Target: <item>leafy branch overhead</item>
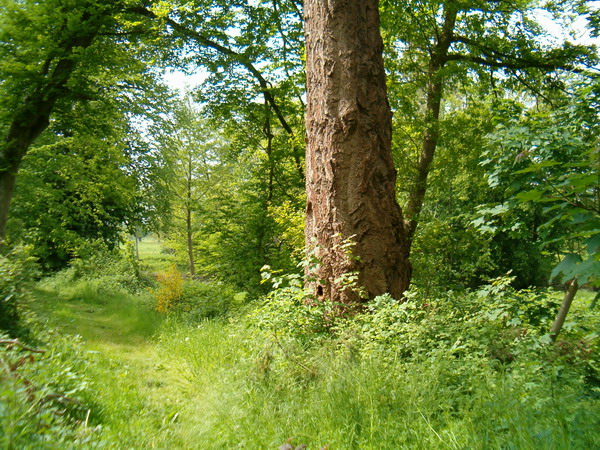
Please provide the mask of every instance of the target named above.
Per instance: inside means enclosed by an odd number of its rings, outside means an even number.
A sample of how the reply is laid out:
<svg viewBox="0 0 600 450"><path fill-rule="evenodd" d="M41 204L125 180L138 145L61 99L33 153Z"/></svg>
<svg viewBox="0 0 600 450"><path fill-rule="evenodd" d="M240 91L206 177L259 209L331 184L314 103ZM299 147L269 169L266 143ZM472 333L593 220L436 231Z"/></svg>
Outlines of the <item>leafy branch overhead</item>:
<svg viewBox="0 0 600 450"><path fill-rule="evenodd" d="M246 53L237 51L230 47L206 36L195 29L194 23L188 24L183 24L169 17L169 12L157 13L150 9L141 6L137 7L129 7L129 11L164 24L173 30L175 34L188 40L192 40L205 47L213 50L245 68L252 76L259 85L259 90L270 107L274 112L282 128L293 138L295 133L292 127L288 122L274 95L272 84L268 81ZM294 157L297 170L301 178L303 178L303 170L298 150L294 148ZM198 15L193 19L197 20Z"/></svg>
<svg viewBox="0 0 600 450"><path fill-rule="evenodd" d="M423 97L420 122L421 132L418 155L414 159L407 201L404 209L406 226L410 246L419 224L419 217L425 201L429 174L433 165L438 144L445 139L441 129L443 105L451 87L463 85L473 79L470 74L476 74L480 83L486 83L492 91L500 84L514 80L536 94L544 95L538 86L540 77L561 71L576 73L594 73L599 59L595 46L575 45L566 41L558 46L545 43L539 38L543 31L534 18L540 11L536 2L527 1L511 2L448 1L444 2L395 2L385 1L383 5L384 25L390 53L398 62L392 62L392 79L397 77L399 82L417 84L422 90L412 94Z"/></svg>

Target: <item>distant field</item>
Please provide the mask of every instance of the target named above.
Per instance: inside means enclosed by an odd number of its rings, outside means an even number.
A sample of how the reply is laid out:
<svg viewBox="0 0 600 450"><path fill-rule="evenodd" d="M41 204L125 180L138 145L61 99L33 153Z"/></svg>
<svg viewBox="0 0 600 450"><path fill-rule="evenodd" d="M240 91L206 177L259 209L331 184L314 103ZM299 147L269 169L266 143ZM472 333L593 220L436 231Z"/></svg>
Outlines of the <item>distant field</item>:
<svg viewBox="0 0 600 450"><path fill-rule="evenodd" d="M162 252L162 245L160 240L155 236L152 235L142 238L138 245L139 245L139 253L140 261L144 267L146 269L152 272L163 270L174 262L174 255L165 253Z"/></svg>

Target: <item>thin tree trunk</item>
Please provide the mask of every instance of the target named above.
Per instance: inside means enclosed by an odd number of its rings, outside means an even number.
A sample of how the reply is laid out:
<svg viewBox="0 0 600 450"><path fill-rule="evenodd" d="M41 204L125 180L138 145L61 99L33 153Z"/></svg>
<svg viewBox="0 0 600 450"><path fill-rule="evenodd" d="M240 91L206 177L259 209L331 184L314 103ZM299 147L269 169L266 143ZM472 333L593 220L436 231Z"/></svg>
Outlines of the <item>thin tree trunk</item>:
<svg viewBox="0 0 600 450"><path fill-rule="evenodd" d="M306 178L307 200L306 238L308 251L313 252L319 261L318 267L309 268L309 288L317 298L327 298L352 306L386 292L399 299L410 283L411 271L402 213L395 196L396 174L391 154L391 114L388 102L382 54L383 46L379 30L378 0L305 0L305 24L307 59L307 174ZM346 287L343 275L356 272L358 285L363 291ZM355 242L350 255L345 242Z"/></svg>
<svg viewBox="0 0 600 450"><path fill-rule="evenodd" d="M274 135L272 133L269 104L265 101L265 109L266 117L265 124L263 128L263 132L267 139L266 152L269 171L268 176L268 186L267 203L271 202L273 198L274 180L275 172L275 163L273 159L273 147L272 147Z"/></svg>
<svg viewBox="0 0 600 450"><path fill-rule="evenodd" d="M569 283L567 287L563 301L555 319L552 325L550 332L551 341L555 341L562 328L574 298L578 290L578 285L577 278L573 278Z"/></svg>
<svg viewBox="0 0 600 450"><path fill-rule="evenodd" d="M193 157L190 152L188 162L187 185L186 219L187 246L189 263L189 269L191 277L195 277L195 264L193 250L193 241L192 218L192 192L193 170Z"/></svg>
<svg viewBox="0 0 600 450"><path fill-rule="evenodd" d="M186 220L187 232L187 243L189 262L189 268L191 277L195 277L195 263L193 251L193 238L192 227L191 212L188 208Z"/></svg>
<svg viewBox="0 0 600 450"><path fill-rule="evenodd" d="M439 118L442 96L442 82L438 75L440 67L436 67L435 63L430 65L429 76L430 80L427 87L426 124L423 134L422 148L417 167L417 172L414 181L414 185L412 189L405 209L405 213L407 221L407 235L409 246L412 246L412 241L418 225L419 218L423 205L427 188L427 181L431 166L437 146L439 138Z"/></svg>
<svg viewBox="0 0 600 450"><path fill-rule="evenodd" d="M405 210L407 238L408 238L409 252L418 224L419 216L423 206L427 188L427 181L439 139L439 122L441 105L443 96L444 80L441 72L444 67L450 46L453 40L453 33L457 16L457 10L454 5L448 4L444 13L444 22L437 41L431 50L428 72L427 93L425 127L423 134L422 148L417 168L413 189L410 194Z"/></svg>
<svg viewBox="0 0 600 450"><path fill-rule="evenodd" d="M140 260L139 251L139 233L137 227L136 228L134 232L135 248L136 261L138 261Z"/></svg>

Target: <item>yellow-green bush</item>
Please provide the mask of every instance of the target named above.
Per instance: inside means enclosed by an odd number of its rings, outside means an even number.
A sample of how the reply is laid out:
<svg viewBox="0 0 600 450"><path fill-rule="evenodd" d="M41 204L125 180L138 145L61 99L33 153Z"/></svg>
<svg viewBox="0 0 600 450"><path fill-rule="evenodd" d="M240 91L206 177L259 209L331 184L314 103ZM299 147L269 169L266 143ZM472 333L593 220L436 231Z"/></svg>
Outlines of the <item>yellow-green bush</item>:
<svg viewBox="0 0 600 450"><path fill-rule="evenodd" d="M168 270L157 275L158 288L153 292L156 298L156 310L161 313L167 313L172 311L183 296L183 292L184 280L183 276L174 265Z"/></svg>

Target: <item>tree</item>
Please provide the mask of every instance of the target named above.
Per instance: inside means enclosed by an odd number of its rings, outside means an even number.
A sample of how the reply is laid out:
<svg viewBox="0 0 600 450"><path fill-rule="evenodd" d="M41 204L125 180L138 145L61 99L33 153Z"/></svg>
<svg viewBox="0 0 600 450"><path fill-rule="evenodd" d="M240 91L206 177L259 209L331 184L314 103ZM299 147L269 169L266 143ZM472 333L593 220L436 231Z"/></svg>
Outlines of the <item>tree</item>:
<svg viewBox="0 0 600 450"><path fill-rule="evenodd" d="M162 2L154 7L132 6L129 11L148 19L149 26L165 38L161 50L165 58L177 65L188 64L202 65L212 74L204 85L205 91L202 100L229 116L223 105L229 106L233 103L235 111L257 101L257 94L261 95L273 118L286 134L298 179L303 180L303 171L299 145L294 123L286 115L291 111L300 117L297 105L284 104L281 97L301 96L298 87L298 74L301 70L300 51L295 44L293 51L284 50L280 62L271 47L282 45L286 49L290 42L289 36L297 36L298 29L286 33L282 27L286 17L297 12L297 5L291 8L279 1L268 2L264 1L238 4L220 0L210 0L195 3L193 7L188 3L183 4L179 1ZM205 20L206 15L198 13L210 10L210 20ZM280 33L281 37L274 44L273 33ZM179 49L173 50L173 39L179 44ZM288 60L290 54L296 54L293 63ZM229 33L229 29L235 29L237 33ZM290 67L296 67L293 75Z"/></svg>
<svg viewBox="0 0 600 450"><path fill-rule="evenodd" d="M1 37L0 60L0 180L4 180L6 189L0 189L0 204L5 205L0 217L0 234L12 243L23 241L34 245L36 254L46 268L60 268L75 255L86 240L99 239L110 247L118 244L124 228L140 222L141 210L147 207L140 197L138 177L147 159L141 141L140 124L157 120L161 105L165 104L164 88L157 83L155 71L149 67L138 40L139 32L123 12L124 2L107 3L85 0L36 2L8 0L4 2L0 22ZM19 204L13 204L10 221L7 211L14 193ZM15 178L18 170L20 181Z"/></svg>
<svg viewBox="0 0 600 450"><path fill-rule="evenodd" d="M592 67L598 59L593 48L563 42L560 47L538 39L544 32L534 17L539 13L538 2L527 0L508 2L437 0L424 1L386 1L383 7L390 55L392 72L402 83L418 87L409 100L419 116L418 121L421 132L418 156L409 170L413 173L408 197L404 208L409 246L413 243L428 186L428 179L442 135L442 104L449 86L472 83L475 79L488 91L493 90L503 83L510 85L521 84L537 94L544 90L537 87L543 79L546 85L555 87L561 83L549 76L561 70L581 71L583 67ZM544 8L557 14L563 9L585 9L579 2L560 2L560 6L549 1ZM414 99L424 95L421 109L414 107Z"/></svg>
<svg viewBox="0 0 600 450"><path fill-rule="evenodd" d="M173 113L173 120L166 129L162 129L157 137L160 152L164 161L165 165L161 182L169 193L171 207L166 228L172 241L181 241L186 249L188 270L192 277L196 275L194 241L194 235L198 226L196 222L199 218L197 212L203 208L212 186L212 169L217 163L216 148L221 145L217 137L200 118L200 111L188 100L179 102Z"/></svg>
<svg viewBox="0 0 600 450"><path fill-rule="evenodd" d="M100 102L86 102L74 106L71 112L61 114L60 120L54 120L46 131L31 148L23 160L16 185L13 205L7 227L7 239L11 242L23 242L33 246L33 253L38 257L43 268L53 270L62 268L92 241L99 241L108 248L114 248L120 243L125 224L135 223L141 214L140 199L141 195L133 168L135 164L136 150L128 147L135 132L128 123L125 113Z"/></svg>
<svg viewBox="0 0 600 450"><path fill-rule="evenodd" d="M598 108L600 93L598 81L592 81L570 87L570 96L554 107L527 111L523 116L501 125L493 136L494 145L488 153L488 181L505 189L509 197L500 210L505 212L512 206L522 203L533 204L543 208L544 220L538 228L541 243L548 249L554 247L558 262L551 275L552 279L560 275L560 280L567 288L563 302L550 331L551 338L555 340L561 329L572 302L580 285L598 286L600 281L600 157L598 146L600 132Z"/></svg>
<svg viewBox="0 0 600 450"><path fill-rule="evenodd" d="M306 243L309 251L314 253L320 264L310 272L309 288L317 298L326 298L352 306L387 292L399 300L410 282L411 269L402 213L395 196L396 173L391 154L391 113L387 99L385 75L382 56L383 46L379 28L378 0L334 0L330 1L308 0L305 4L305 21L307 68L307 110L306 117L307 139L307 198ZM355 272L359 289L345 286L344 275ZM350 239L353 249L347 252Z"/></svg>
<svg viewBox="0 0 600 450"><path fill-rule="evenodd" d="M72 9L53 1L43 3L27 1L23 2L10 1L6 6L2 19L3 36L2 59L2 116L0 144L0 239L3 239L17 173L22 160L32 143L47 127L52 113L57 102L72 93L68 84L78 64L86 54L85 50L91 46L110 16L110 7L93 2L82 2ZM43 42L35 42L40 34Z"/></svg>
<svg viewBox="0 0 600 450"><path fill-rule="evenodd" d="M0 107L0 240L3 240L17 174L24 158L32 145L57 117L59 112L69 112L77 103L99 100L114 89L138 87L136 79L149 71L148 66L134 68L124 61L123 53L133 60L139 51L136 39L141 33L138 24L127 11L128 0L109 2L94 0L50 0L42 2L30 0L5 0L2 5L0 17ZM129 69L125 76L113 79L111 85L100 81L106 74L122 74Z"/></svg>

